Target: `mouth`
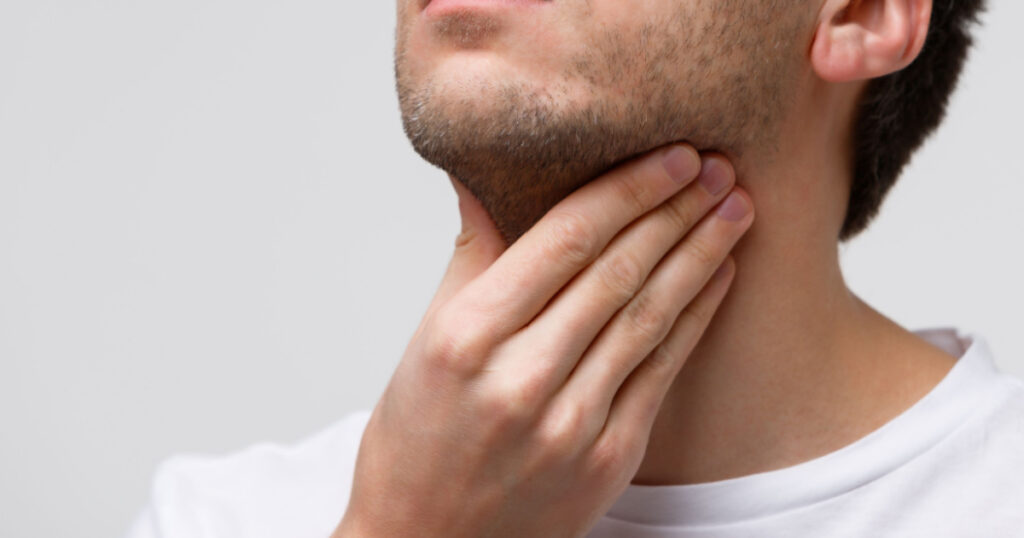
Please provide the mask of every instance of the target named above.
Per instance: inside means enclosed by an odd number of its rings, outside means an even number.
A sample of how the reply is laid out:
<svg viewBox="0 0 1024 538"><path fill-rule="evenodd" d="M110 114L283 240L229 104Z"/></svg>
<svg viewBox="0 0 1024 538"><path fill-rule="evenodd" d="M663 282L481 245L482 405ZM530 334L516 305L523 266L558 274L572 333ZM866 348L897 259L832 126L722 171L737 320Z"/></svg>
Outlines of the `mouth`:
<svg viewBox="0 0 1024 538"><path fill-rule="evenodd" d="M479 10L521 7L551 3L552 0L419 0L421 10L434 15L439 15L443 13L461 12Z"/></svg>

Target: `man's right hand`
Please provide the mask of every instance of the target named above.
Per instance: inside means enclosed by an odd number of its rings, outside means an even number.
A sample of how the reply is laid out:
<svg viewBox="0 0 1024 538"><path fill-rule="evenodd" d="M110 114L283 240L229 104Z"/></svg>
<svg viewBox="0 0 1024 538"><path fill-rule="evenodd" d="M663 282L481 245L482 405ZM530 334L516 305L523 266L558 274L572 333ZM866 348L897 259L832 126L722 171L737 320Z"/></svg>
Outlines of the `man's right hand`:
<svg viewBox="0 0 1024 538"><path fill-rule="evenodd" d="M734 269L729 251L754 220L751 199L735 185L733 169L722 156L701 156L688 145L673 145L627 163L574 191L508 249L478 201L454 179L464 224L445 278L365 428L358 454L349 506L334 536L366 538L391 537L573 537L585 535L628 486L643 459L653 422L668 388L703 333L731 283ZM702 182L719 179L721 191L712 194ZM722 203L731 190L737 198Z"/></svg>

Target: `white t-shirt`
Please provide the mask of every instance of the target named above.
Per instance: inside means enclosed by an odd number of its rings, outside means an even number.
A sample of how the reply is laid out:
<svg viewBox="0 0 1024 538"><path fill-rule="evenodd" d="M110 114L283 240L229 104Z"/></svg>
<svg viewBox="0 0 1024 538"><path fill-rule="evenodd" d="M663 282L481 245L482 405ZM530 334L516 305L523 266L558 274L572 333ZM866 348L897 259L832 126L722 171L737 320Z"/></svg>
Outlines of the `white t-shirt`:
<svg viewBox="0 0 1024 538"><path fill-rule="evenodd" d="M836 452L790 467L721 481L693 485L629 487L588 535L592 538L907 537L1024 537L1024 381L996 370L987 341L979 335L950 327L914 331L959 359L947 376L916 404L875 431ZM327 538L338 523L347 505L359 441L371 411L355 411L316 435L288 447L262 443L228 456L175 456L162 463L156 471L150 501L129 530L129 538L214 537Z"/></svg>

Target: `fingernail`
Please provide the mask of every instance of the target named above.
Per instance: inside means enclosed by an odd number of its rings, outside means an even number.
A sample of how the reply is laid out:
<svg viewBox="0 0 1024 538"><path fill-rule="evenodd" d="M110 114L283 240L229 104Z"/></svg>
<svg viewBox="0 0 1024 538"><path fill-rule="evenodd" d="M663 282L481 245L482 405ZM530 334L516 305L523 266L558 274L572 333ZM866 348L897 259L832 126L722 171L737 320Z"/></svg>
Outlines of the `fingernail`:
<svg viewBox="0 0 1024 538"><path fill-rule="evenodd" d="M736 192L732 192L727 198L719 207L716 212L722 218L729 221L738 221L743 219L749 212L749 205L741 195Z"/></svg>
<svg viewBox="0 0 1024 538"><path fill-rule="evenodd" d="M688 181L696 175L700 160L695 151L687 149L681 146L676 146L668 150L663 159L663 166L671 178L678 183L683 183Z"/></svg>
<svg viewBox="0 0 1024 538"><path fill-rule="evenodd" d="M718 195L729 186L731 179L727 166L715 158L707 158L703 160L702 167L700 172L699 181L704 188L712 195Z"/></svg>

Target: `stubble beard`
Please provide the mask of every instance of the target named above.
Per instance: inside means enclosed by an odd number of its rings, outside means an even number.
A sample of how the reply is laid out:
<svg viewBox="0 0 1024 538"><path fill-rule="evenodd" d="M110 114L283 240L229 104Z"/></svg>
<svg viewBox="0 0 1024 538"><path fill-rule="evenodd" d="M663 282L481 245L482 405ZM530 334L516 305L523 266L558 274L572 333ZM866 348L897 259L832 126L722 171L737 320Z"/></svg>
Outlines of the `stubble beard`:
<svg viewBox="0 0 1024 538"><path fill-rule="evenodd" d="M452 175L472 192L491 216L508 245L517 240L554 205L619 162L674 141L687 141L702 150L716 150L735 160L756 149L760 158L770 158L786 103L782 81L790 78L795 62L782 51L774 58L758 54L767 40L780 42L787 37L781 28L771 36L739 37L725 44L720 41L734 37L728 28L709 26L699 32L685 26L682 19L644 26L633 35L611 32L596 37L569 65L562 82L583 80L590 91L581 99L556 84L541 89L518 80L459 80L479 90L473 100L460 100L445 90L445 81L427 79L413 80L406 65L403 39L399 39L395 61L396 79L404 130L414 148L424 159ZM614 98L604 97L610 88L621 92Z"/></svg>

